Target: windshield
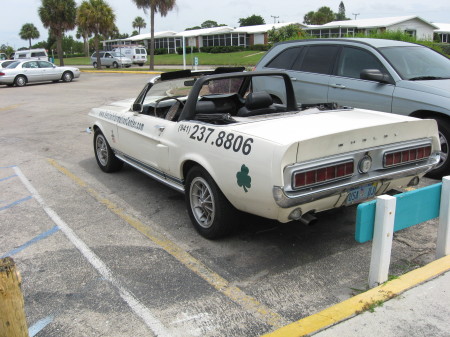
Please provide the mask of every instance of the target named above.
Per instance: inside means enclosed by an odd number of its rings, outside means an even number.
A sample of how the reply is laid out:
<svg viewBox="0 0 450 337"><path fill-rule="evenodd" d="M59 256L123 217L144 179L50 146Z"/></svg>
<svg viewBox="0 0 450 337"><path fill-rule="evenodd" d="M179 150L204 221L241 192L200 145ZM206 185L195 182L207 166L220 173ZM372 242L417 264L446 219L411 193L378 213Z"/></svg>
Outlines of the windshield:
<svg viewBox="0 0 450 337"><path fill-rule="evenodd" d="M21 62L18 61L16 61L10 64L5 68L10 69L16 68L19 63Z"/></svg>
<svg viewBox="0 0 450 337"><path fill-rule="evenodd" d="M188 96L197 78L198 77L189 77L185 78L171 80L161 81L154 84L149 91L144 102L153 101L157 97L183 97ZM221 79L208 81L203 86L200 92L201 96L237 93L242 83L243 78L229 78L227 79Z"/></svg>
<svg viewBox="0 0 450 337"><path fill-rule="evenodd" d="M382 53L404 80L423 80L446 79L450 79L450 60L444 56L428 48L419 46L412 47L390 47L382 48Z"/></svg>

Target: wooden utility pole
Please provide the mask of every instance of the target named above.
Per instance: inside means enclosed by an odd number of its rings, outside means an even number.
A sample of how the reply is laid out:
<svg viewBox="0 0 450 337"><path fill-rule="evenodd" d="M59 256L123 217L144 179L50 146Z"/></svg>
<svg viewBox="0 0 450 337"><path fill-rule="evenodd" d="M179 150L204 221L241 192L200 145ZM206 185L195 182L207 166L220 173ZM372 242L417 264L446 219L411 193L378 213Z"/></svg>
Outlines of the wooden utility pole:
<svg viewBox="0 0 450 337"><path fill-rule="evenodd" d="M13 259L9 257L0 259L0 337L29 337L24 308L24 301L20 286L21 281Z"/></svg>

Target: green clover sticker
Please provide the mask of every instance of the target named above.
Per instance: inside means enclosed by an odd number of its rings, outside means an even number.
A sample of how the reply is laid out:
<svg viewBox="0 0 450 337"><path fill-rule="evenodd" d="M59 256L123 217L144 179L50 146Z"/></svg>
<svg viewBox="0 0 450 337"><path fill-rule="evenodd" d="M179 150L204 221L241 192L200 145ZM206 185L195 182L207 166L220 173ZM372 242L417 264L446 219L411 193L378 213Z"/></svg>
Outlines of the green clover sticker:
<svg viewBox="0 0 450 337"><path fill-rule="evenodd" d="M247 174L249 173L249 169L244 163L241 167L241 171L236 174L237 182L238 186L243 187L244 191L247 193L249 188L251 188L251 177Z"/></svg>

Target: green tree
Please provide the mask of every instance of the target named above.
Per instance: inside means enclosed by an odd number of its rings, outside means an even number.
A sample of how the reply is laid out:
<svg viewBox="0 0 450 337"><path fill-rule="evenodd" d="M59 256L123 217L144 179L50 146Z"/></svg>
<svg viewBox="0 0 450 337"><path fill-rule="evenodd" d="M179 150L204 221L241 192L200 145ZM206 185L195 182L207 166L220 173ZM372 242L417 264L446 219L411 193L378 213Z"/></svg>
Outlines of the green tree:
<svg viewBox="0 0 450 337"><path fill-rule="evenodd" d="M341 21L348 20L350 19L346 17L345 8L345 6L342 0L339 5L338 13L335 14L335 20L337 21Z"/></svg>
<svg viewBox="0 0 450 337"><path fill-rule="evenodd" d="M308 12L304 17L304 23L310 25L322 25L331 22L335 19L335 15L337 15L328 7L324 6L320 8L315 12L313 11Z"/></svg>
<svg viewBox="0 0 450 337"><path fill-rule="evenodd" d="M185 31L194 30L203 28L200 26L193 26L195 27L186 28Z"/></svg>
<svg viewBox="0 0 450 337"><path fill-rule="evenodd" d="M150 12L150 29L151 33L150 42L150 64L149 69L152 70L154 69L154 52L155 48L154 37L154 21L155 13L159 13L163 17L167 16L168 12L174 9L176 5L176 0L132 0L139 9L143 9L146 14L148 9Z"/></svg>
<svg viewBox="0 0 450 337"><path fill-rule="evenodd" d="M268 32L268 38L270 43L275 43L283 41L297 39L303 35L303 32L299 24L292 24L280 28L278 29L273 28L269 31Z"/></svg>
<svg viewBox="0 0 450 337"><path fill-rule="evenodd" d="M132 24L132 26L135 30L137 27L138 31L138 34L140 34L142 28L146 28L146 24L145 19L139 16L135 18Z"/></svg>
<svg viewBox="0 0 450 337"><path fill-rule="evenodd" d="M85 56L89 56L90 55L89 50L89 40L90 36L91 36L89 32L84 30L82 27L78 26L76 34L76 38L78 39L82 38L83 39L84 51Z"/></svg>
<svg viewBox="0 0 450 337"><path fill-rule="evenodd" d="M260 25L265 24L265 20L259 15L255 15L255 14L245 18L240 18L239 21L238 21L241 27L246 26Z"/></svg>
<svg viewBox="0 0 450 337"><path fill-rule="evenodd" d="M206 20L208 21L204 21L201 25L201 28L211 28L215 27L226 26L225 24L219 24L215 21L211 20Z"/></svg>
<svg viewBox="0 0 450 337"><path fill-rule="evenodd" d="M99 51L99 45L100 37L110 35L116 27L115 24L115 15L111 7L103 0L84 0L79 7L77 11L77 24L82 30L94 36L94 48L97 53L97 65L98 69L101 69L101 65Z"/></svg>
<svg viewBox="0 0 450 337"><path fill-rule="evenodd" d="M19 34L21 39L30 41L29 42L29 47L31 50L31 40L34 39L38 39L40 36L40 34L37 28L31 23L27 23L23 25Z"/></svg>
<svg viewBox="0 0 450 337"><path fill-rule="evenodd" d="M76 16L76 5L75 0L42 0L42 6L38 10L39 15L44 27L49 29L50 33L56 38L57 50L58 56L60 61L60 65L64 65L62 43L64 33L75 28Z"/></svg>

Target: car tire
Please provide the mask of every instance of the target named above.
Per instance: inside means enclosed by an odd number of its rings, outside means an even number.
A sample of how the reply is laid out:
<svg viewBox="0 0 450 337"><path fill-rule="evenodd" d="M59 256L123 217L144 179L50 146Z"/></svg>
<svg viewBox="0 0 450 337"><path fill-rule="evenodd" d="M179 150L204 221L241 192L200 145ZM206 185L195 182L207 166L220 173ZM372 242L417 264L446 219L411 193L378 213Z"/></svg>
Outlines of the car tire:
<svg viewBox="0 0 450 337"><path fill-rule="evenodd" d="M63 73L62 77L62 81L67 82L71 82L73 78L73 74L69 71L67 71Z"/></svg>
<svg viewBox="0 0 450 337"><path fill-rule="evenodd" d="M231 233L238 223L238 212L226 198L212 178L203 168L196 166L187 173L185 188L185 200L190 218L195 228L199 234L208 239L217 239L225 236Z"/></svg>
<svg viewBox="0 0 450 337"><path fill-rule="evenodd" d="M139 63L139 65L141 68L144 64L145 63Z"/></svg>
<svg viewBox="0 0 450 337"><path fill-rule="evenodd" d="M15 86L20 87L22 87L26 85L27 83L27 78L25 76L21 75L20 75L16 77L14 81Z"/></svg>
<svg viewBox="0 0 450 337"><path fill-rule="evenodd" d="M105 136L103 134L98 128L94 134L94 141L93 139L95 157L98 165L102 171L109 173L117 171L121 169L123 165L123 162L117 158L108 143Z"/></svg>
<svg viewBox="0 0 450 337"><path fill-rule="evenodd" d="M119 68L119 64L117 62L113 62L112 66L114 66L112 67L116 69Z"/></svg>
<svg viewBox="0 0 450 337"><path fill-rule="evenodd" d="M93 65L94 68L97 69L97 62L94 62Z"/></svg>
<svg viewBox="0 0 450 337"><path fill-rule="evenodd" d="M439 135L441 146L441 160L436 168L431 171L427 173L427 177L440 180L443 176L450 175L450 160L449 156L450 136L450 122L448 119L440 118L435 118L438 124Z"/></svg>

